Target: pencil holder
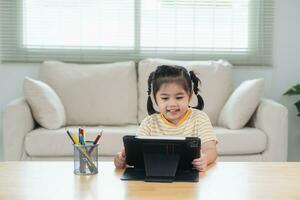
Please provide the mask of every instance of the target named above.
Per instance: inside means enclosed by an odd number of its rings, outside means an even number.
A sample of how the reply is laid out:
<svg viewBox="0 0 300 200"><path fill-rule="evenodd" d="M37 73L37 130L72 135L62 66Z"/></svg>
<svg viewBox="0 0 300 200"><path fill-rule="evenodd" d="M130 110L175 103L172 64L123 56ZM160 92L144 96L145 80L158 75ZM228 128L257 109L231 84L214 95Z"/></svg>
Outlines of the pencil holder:
<svg viewBox="0 0 300 200"><path fill-rule="evenodd" d="M98 144L93 144L93 142L89 141L87 141L85 145L82 145L74 144L74 174L79 175L90 175L97 174L98 172Z"/></svg>

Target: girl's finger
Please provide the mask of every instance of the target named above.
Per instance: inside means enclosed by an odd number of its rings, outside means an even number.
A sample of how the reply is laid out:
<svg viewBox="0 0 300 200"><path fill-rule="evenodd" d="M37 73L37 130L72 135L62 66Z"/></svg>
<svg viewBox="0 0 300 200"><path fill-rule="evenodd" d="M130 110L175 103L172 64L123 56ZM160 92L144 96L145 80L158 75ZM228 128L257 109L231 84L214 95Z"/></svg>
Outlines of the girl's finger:
<svg viewBox="0 0 300 200"><path fill-rule="evenodd" d="M121 151L120 153L119 151L118 156L120 159L125 159L125 155L123 155Z"/></svg>
<svg viewBox="0 0 300 200"><path fill-rule="evenodd" d="M122 150L121 153L122 157L125 157L125 150Z"/></svg>
<svg viewBox="0 0 300 200"><path fill-rule="evenodd" d="M126 159L122 157L121 159L120 157L120 160L121 162L125 162Z"/></svg>
<svg viewBox="0 0 300 200"><path fill-rule="evenodd" d="M191 164L196 165L204 165L206 163L202 161L197 161L199 162L194 162Z"/></svg>
<svg viewBox="0 0 300 200"><path fill-rule="evenodd" d="M117 164L120 166L123 166L124 164L124 162L118 161L117 160Z"/></svg>

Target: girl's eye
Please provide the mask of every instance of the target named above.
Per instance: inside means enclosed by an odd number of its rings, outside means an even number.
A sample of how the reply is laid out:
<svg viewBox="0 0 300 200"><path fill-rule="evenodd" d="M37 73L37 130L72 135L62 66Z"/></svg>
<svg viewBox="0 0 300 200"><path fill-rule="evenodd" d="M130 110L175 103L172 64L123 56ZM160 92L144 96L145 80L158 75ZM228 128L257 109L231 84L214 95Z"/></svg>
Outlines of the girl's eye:
<svg viewBox="0 0 300 200"><path fill-rule="evenodd" d="M168 98L164 97L160 99L164 100L168 100Z"/></svg>
<svg viewBox="0 0 300 200"><path fill-rule="evenodd" d="M176 99L182 99L184 97L176 97Z"/></svg>

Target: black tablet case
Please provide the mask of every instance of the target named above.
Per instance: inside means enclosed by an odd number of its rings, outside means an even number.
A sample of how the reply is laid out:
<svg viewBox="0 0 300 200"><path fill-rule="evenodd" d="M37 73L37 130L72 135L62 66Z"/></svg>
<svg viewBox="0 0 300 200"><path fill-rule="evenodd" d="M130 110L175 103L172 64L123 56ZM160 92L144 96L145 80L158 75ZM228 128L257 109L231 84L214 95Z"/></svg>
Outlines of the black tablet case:
<svg viewBox="0 0 300 200"><path fill-rule="evenodd" d="M142 180L150 182L171 182L175 181L192 182L197 182L199 178L198 170L193 169L192 161L200 156L201 140L197 137L188 137L182 140L172 139L141 139L134 136L124 136L123 141L125 150L127 166L132 166L126 168L121 180Z"/></svg>

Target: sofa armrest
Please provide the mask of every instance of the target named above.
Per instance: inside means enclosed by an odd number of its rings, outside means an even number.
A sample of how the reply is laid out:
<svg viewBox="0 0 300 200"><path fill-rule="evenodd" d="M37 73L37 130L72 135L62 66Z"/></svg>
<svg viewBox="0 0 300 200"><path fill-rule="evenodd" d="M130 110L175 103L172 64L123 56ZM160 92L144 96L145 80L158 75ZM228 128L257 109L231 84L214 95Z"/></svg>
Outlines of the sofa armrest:
<svg viewBox="0 0 300 200"><path fill-rule="evenodd" d="M30 108L28 104L24 98L20 98L15 100L11 102L4 108L3 117L3 133L4 155L4 160L21 160L24 153L24 136L34 128L35 124Z"/></svg>
<svg viewBox="0 0 300 200"><path fill-rule="evenodd" d="M262 155L264 161L287 161L288 141L288 111L286 107L272 100L268 99L262 99L257 109L252 118L251 122L252 126L261 130L267 135L267 146L265 150Z"/></svg>

